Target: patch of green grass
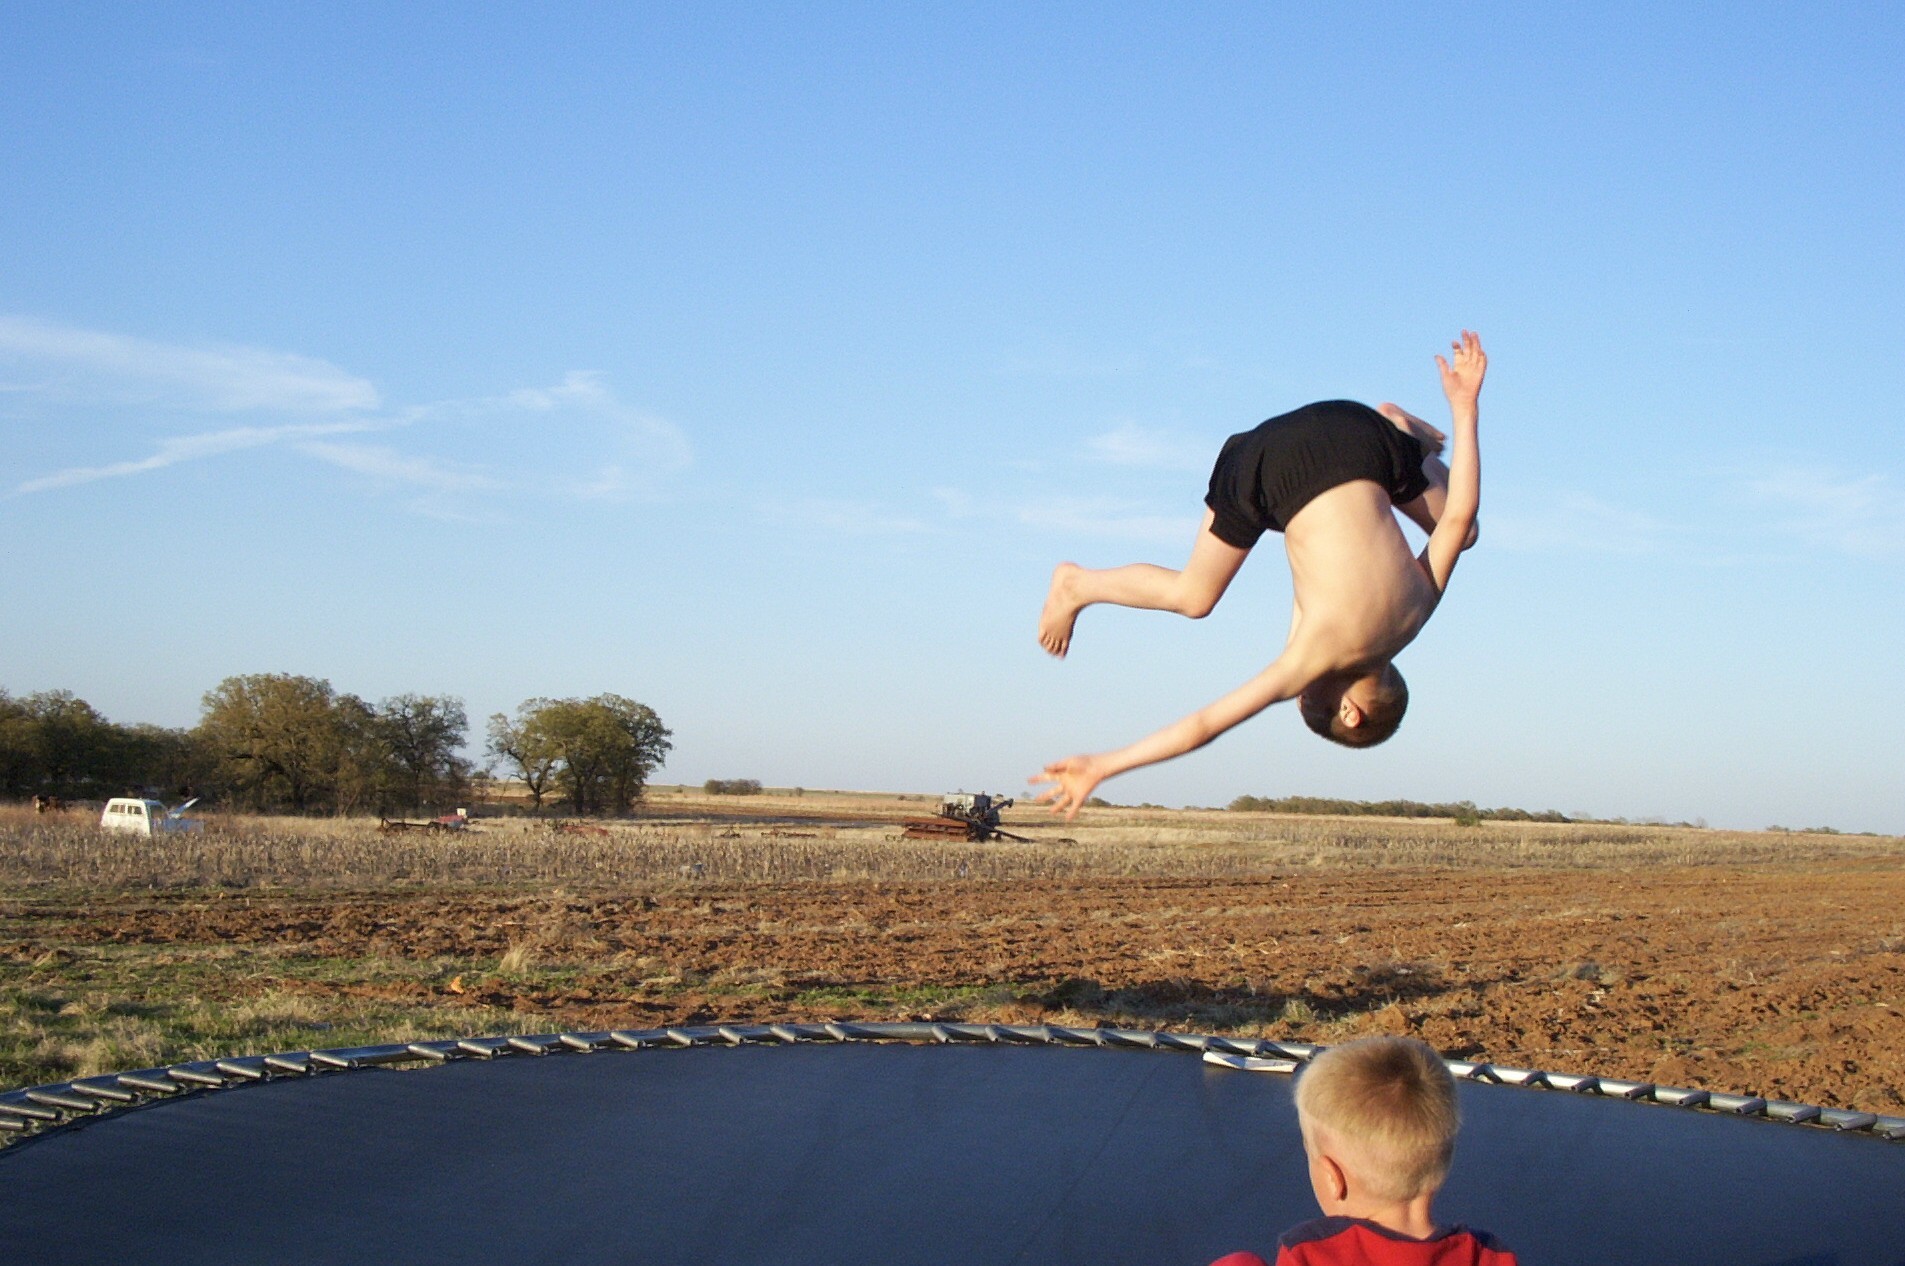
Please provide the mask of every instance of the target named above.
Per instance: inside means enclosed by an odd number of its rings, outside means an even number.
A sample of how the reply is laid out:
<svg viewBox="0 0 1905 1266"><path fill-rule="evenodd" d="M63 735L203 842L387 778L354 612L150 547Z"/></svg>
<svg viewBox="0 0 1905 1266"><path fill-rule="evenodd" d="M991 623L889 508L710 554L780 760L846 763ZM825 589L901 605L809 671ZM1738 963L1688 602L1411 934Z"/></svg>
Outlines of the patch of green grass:
<svg viewBox="0 0 1905 1266"><path fill-rule="evenodd" d="M439 1008L279 991L267 992L235 1003L188 994L133 1003L97 991L64 998L34 991L0 990L0 1085L15 1087L228 1055L351 1046L466 1035L471 1032L515 1032L536 1029L533 1018L494 1008Z"/></svg>
<svg viewBox="0 0 1905 1266"><path fill-rule="evenodd" d="M473 1032L519 1032L544 1027L534 1017L499 1008L354 996L340 987L434 986L472 968L468 961L319 957L262 947L199 944L123 945L42 945L0 956L0 1087L8 1088L207 1058L468 1035Z"/></svg>

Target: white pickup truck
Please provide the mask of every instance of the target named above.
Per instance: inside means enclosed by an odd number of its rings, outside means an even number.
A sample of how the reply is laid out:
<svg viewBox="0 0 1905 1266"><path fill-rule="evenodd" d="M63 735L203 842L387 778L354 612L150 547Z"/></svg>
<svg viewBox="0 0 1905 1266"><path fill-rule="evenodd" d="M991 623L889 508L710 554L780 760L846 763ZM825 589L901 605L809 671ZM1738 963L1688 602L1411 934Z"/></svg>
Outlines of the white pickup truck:
<svg viewBox="0 0 1905 1266"><path fill-rule="evenodd" d="M169 812L160 801L134 798L114 798L108 801L102 813L100 825L104 830L130 833L147 836L203 830L203 819L182 817L183 813L198 801L195 797Z"/></svg>

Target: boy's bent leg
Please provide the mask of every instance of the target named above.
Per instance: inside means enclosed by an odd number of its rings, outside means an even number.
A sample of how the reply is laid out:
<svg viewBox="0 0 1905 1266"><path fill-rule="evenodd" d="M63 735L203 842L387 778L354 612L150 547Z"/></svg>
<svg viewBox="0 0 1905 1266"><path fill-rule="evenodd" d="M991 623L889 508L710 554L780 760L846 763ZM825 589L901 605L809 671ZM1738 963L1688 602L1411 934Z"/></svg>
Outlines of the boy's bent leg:
<svg viewBox="0 0 1905 1266"><path fill-rule="evenodd" d="M1214 608L1250 551L1220 540L1212 531L1214 514L1207 509L1190 557L1182 571L1144 563L1092 571L1067 562L1055 569L1040 620L1038 640L1049 653L1061 657L1067 653L1077 615L1086 606L1102 602L1134 608L1172 611L1200 619Z"/></svg>
<svg viewBox="0 0 1905 1266"><path fill-rule="evenodd" d="M1401 432L1417 440L1426 457L1437 457L1445 450L1447 438L1444 433L1427 422L1399 406L1389 402L1385 402L1376 406L1376 410Z"/></svg>

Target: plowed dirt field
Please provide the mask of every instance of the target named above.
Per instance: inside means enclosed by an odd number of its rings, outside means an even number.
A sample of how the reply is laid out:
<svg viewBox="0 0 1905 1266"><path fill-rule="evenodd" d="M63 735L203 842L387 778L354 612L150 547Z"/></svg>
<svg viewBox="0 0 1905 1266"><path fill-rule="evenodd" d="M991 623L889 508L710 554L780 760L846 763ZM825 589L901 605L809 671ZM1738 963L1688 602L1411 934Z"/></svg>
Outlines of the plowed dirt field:
<svg viewBox="0 0 1905 1266"><path fill-rule="evenodd" d="M109 895L67 905L52 895L30 902L40 945L237 945L263 957L231 977L229 991L372 997L448 1013L464 1007L505 1008L542 1019L548 1029L595 1029L728 1020L933 1018L1128 1024L1328 1041L1366 1032L1415 1033L1451 1056L1712 1088L1897 1114L1905 1105L1905 869L1890 860L1751 866L1650 867L1644 871L1434 870L1304 873L1269 878L655 884L625 891L536 894ZM308 959L408 964L396 973L275 973L272 964Z"/></svg>

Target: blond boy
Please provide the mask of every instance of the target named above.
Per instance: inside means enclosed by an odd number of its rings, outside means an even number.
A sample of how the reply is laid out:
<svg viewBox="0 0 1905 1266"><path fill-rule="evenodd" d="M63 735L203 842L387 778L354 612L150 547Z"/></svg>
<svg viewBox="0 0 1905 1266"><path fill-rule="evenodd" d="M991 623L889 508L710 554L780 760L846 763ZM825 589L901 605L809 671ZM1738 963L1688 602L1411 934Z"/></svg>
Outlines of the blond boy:
<svg viewBox="0 0 1905 1266"><path fill-rule="evenodd" d="M1312 1190L1324 1216L1293 1228L1280 1237L1276 1266L1513 1266L1517 1259L1489 1234L1461 1226L1437 1227L1431 1203L1448 1175L1459 1119L1454 1080L1440 1058L1428 1045L1411 1038L1375 1037L1328 1048L1313 1059L1297 1083L1295 1095ZM1253 1253L1228 1254L1212 1266L1264 1266Z"/></svg>

